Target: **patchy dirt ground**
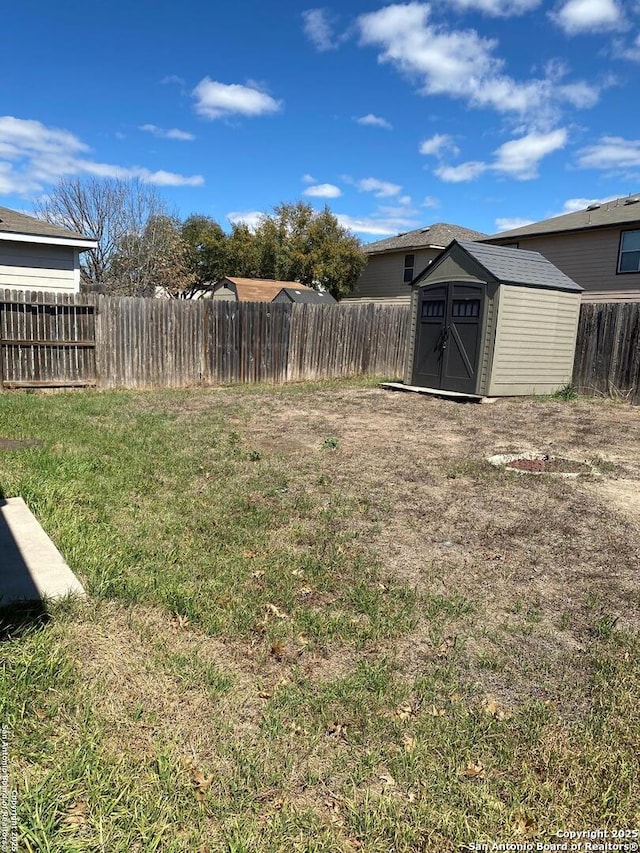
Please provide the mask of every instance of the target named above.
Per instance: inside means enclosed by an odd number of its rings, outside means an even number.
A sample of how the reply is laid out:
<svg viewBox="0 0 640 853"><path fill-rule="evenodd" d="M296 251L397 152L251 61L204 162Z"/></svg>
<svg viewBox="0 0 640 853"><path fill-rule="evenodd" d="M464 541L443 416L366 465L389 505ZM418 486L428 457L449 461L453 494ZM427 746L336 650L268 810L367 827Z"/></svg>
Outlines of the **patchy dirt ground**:
<svg viewBox="0 0 640 853"><path fill-rule="evenodd" d="M367 520L358 531L388 573L442 602L441 636L455 636L471 655L472 677L509 695L522 689L540 696L554 691L567 666L578 667L585 639L612 627L640 628L640 410L610 401L501 400L489 405L465 404L378 389L348 389L299 395L253 394L244 398L245 414L239 429L261 452L286 457L288 470L307 477L311 458L323 453L321 468L332 483L368 505ZM494 453L537 452L593 462L603 475L565 480L512 474L493 468L485 459ZM409 673L420 668L420 648L434 644L432 617L395 650ZM455 615L457 598L462 612L467 601L472 615Z"/></svg>

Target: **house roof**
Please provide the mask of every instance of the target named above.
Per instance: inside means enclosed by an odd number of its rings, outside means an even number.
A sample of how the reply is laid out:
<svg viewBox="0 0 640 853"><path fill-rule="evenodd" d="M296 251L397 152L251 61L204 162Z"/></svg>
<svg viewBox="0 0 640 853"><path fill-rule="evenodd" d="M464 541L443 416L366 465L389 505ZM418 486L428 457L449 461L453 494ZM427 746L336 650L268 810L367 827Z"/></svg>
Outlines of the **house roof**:
<svg viewBox="0 0 640 853"><path fill-rule="evenodd" d="M538 252L492 245L455 239L447 251L453 246L458 245L496 279L501 283L525 285L567 291L581 292L583 288L565 274ZM435 261L424 273L436 266Z"/></svg>
<svg viewBox="0 0 640 853"><path fill-rule="evenodd" d="M440 223L433 224L365 245L363 249L366 254L376 254L386 252L425 248L445 248L453 239L478 240L489 236L483 233L454 224Z"/></svg>
<svg viewBox="0 0 640 853"><path fill-rule="evenodd" d="M261 301L272 301L283 288L293 288L302 291L307 291L311 289L296 282L265 279L256 279L228 276L223 279L218 284L225 281L230 282L235 286L238 301L244 302Z"/></svg>
<svg viewBox="0 0 640 853"><path fill-rule="evenodd" d="M81 242L95 244L95 240L85 235L25 214L0 206L0 236L4 239L16 239L28 237L37 238L53 238L57 242L61 240L72 242Z"/></svg>
<svg viewBox="0 0 640 853"><path fill-rule="evenodd" d="M336 304L335 298L327 292L321 292L297 285L294 287L288 287L282 288L280 292L284 292L290 298L292 302L301 303L328 304Z"/></svg>
<svg viewBox="0 0 640 853"><path fill-rule="evenodd" d="M502 232L487 238L486 242L520 237L589 229L625 225L640 221L640 193L601 203L594 202L583 209L575 212L557 216L521 227Z"/></svg>

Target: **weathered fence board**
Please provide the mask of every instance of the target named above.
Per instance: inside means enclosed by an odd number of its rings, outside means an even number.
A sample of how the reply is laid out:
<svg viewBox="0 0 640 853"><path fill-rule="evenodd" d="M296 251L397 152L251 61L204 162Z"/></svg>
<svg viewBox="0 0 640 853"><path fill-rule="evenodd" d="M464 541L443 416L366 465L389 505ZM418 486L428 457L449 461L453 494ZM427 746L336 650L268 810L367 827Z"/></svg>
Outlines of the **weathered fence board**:
<svg viewBox="0 0 640 853"><path fill-rule="evenodd" d="M402 374L408 318L408 306L344 305L339 306L168 300L86 295L29 293L0 290L0 379L6 387L76 385L92 384L106 388L178 387L213 384L294 381L376 374L395 377Z"/></svg>
<svg viewBox="0 0 640 853"><path fill-rule="evenodd" d="M51 385L83 386L96 385L96 380L95 297L88 295L50 294L37 291L19 291L4 289L0 291L0 380L4 387L39 387Z"/></svg>
<svg viewBox="0 0 640 853"><path fill-rule="evenodd" d="M257 382L283 382L369 375L402 376L409 320L409 306L362 304L324 305L187 301L44 293L0 289L0 381L5 388L74 386L123 387L176 387ZM573 382L580 393L616 395L640 403L640 303L594 303L581 307Z"/></svg>
<svg viewBox="0 0 640 853"><path fill-rule="evenodd" d="M588 303L581 306L573 379L575 389L584 394L603 394L622 397L640 403L640 303Z"/></svg>

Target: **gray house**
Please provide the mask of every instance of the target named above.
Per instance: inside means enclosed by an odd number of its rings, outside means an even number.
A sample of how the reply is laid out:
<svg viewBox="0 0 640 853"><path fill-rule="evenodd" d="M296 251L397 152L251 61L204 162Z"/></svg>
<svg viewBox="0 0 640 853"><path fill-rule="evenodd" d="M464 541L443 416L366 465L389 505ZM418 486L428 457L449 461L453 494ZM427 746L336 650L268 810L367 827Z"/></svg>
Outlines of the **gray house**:
<svg viewBox="0 0 640 853"><path fill-rule="evenodd" d="M412 282L411 324L405 378L407 385L486 396L544 394L556 391L571 382L582 288L539 253L456 240Z"/></svg>
<svg viewBox="0 0 640 853"><path fill-rule="evenodd" d="M367 264L353 292L341 301L348 302L352 301L399 304L408 304L411 296L409 285L417 273L424 268L454 239L479 240L488 235L457 225L444 223L435 223L428 226L374 242L364 246L364 251L368 258Z"/></svg>
<svg viewBox="0 0 640 853"><path fill-rule="evenodd" d="M486 242L540 252L560 269L584 288L582 302L640 301L640 193L606 202L591 204L579 211L537 222L486 238Z"/></svg>
<svg viewBox="0 0 640 853"><path fill-rule="evenodd" d="M0 207L0 289L33 290L56 292L76 293L80 291L80 253L89 249L97 248L97 241L86 236L4 207Z"/></svg>

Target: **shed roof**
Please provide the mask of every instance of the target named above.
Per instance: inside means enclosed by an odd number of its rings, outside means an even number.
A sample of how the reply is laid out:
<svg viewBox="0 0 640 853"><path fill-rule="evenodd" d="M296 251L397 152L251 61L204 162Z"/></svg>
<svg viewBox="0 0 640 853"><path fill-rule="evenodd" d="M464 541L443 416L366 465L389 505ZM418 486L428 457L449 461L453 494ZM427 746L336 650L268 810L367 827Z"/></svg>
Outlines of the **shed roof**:
<svg viewBox="0 0 640 853"><path fill-rule="evenodd" d="M292 302L301 303L328 304L337 304L335 299L329 292L322 292L297 285L294 287L285 287L279 292L284 292L291 300Z"/></svg>
<svg viewBox="0 0 640 853"><path fill-rule="evenodd" d="M640 192L631 195L600 203L595 202L578 211L554 217L517 228L502 232L487 238L486 241L492 241L543 234L550 234L563 232L615 226L619 225L623 226L636 222L640 222Z"/></svg>
<svg viewBox="0 0 640 853"><path fill-rule="evenodd" d="M584 289L538 252L455 239L445 251L449 252L456 244L460 247L498 281L502 283L525 285L567 291L580 292ZM435 262L416 279L417 280L435 266Z"/></svg>
<svg viewBox="0 0 640 853"><path fill-rule="evenodd" d="M90 241L94 239L83 234L13 210L5 207L0 207L0 233L19 236L26 235L37 237L46 237L61 238L71 241Z"/></svg>
<svg viewBox="0 0 640 853"><path fill-rule="evenodd" d="M444 248L454 239L479 240L488 236L488 235L458 225L445 223L434 223L434 224L371 243L364 246L363 251L370 255L386 252L424 248Z"/></svg>
<svg viewBox="0 0 640 853"><path fill-rule="evenodd" d="M248 278L227 276L217 284L227 281L235 285L238 301L246 302L259 301L266 301L271 302L283 288L293 288L303 291L307 291L311 289L296 282L265 279L254 279Z"/></svg>

